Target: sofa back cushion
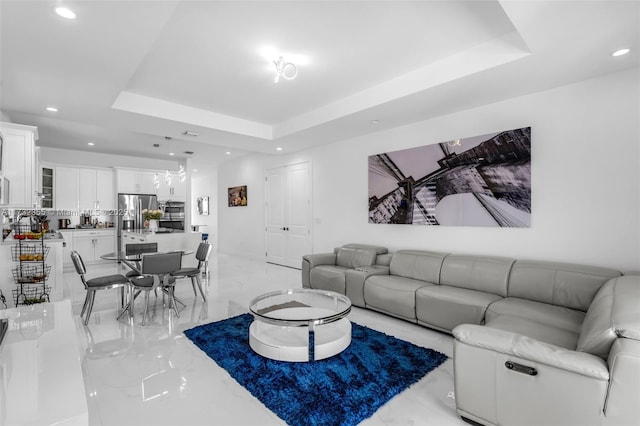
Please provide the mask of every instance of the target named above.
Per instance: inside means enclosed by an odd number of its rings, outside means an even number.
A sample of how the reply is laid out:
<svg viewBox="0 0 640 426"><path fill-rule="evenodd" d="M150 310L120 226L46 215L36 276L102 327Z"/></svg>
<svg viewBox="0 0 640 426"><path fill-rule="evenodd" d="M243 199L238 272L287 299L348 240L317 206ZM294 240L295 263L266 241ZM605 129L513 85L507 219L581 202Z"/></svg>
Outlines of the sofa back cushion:
<svg viewBox="0 0 640 426"><path fill-rule="evenodd" d="M444 260L440 278L440 284L480 291L506 297L507 295L507 287L510 271L515 259L502 257L457 255L451 255L447 256Z"/></svg>
<svg viewBox="0 0 640 426"><path fill-rule="evenodd" d="M376 259L377 254L375 250L371 249L340 247L336 254L336 265L348 268L356 268L370 266L374 264Z"/></svg>
<svg viewBox="0 0 640 426"><path fill-rule="evenodd" d="M409 278L425 281L437 284L439 283L441 265L447 253L443 253L426 251L401 250L395 253L390 263L390 275L394 275Z"/></svg>
<svg viewBox="0 0 640 426"><path fill-rule="evenodd" d="M640 276L635 275L612 278L598 291L586 314L577 344L577 350L599 356L606 359L613 344L617 337L622 337L640 340L640 286Z"/></svg>
<svg viewBox="0 0 640 426"><path fill-rule="evenodd" d="M508 290L508 296L526 299L570 308L586 312L595 295L604 283L610 279L622 274L618 271L606 268L555 262L517 260L513 265L509 279Z"/></svg>

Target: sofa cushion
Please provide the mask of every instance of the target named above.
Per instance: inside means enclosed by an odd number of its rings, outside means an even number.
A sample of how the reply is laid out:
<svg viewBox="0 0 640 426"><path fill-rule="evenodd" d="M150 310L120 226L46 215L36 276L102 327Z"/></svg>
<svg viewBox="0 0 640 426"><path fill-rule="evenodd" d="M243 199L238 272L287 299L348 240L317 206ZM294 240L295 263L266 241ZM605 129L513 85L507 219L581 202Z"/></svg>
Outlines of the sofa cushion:
<svg viewBox="0 0 640 426"><path fill-rule="evenodd" d="M600 290L595 297L585 317L577 344L577 350L589 353L606 359L613 343L618 336L640 340L640 276L623 276L609 280Z"/></svg>
<svg viewBox="0 0 640 426"><path fill-rule="evenodd" d="M409 278L387 275L376 275L370 277L365 281L364 292L364 298L366 307L377 310L405 319L416 322L415 305L415 298L416 290L424 286L433 286L434 284Z"/></svg>
<svg viewBox="0 0 640 426"><path fill-rule="evenodd" d="M507 287L510 271L515 259L502 257L482 256L456 255L451 254L447 256L443 261L439 284L458 287L486 292L505 297L507 296Z"/></svg>
<svg viewBox="0 0 640 426"><path fill-rule="evenodd" d="M346 294L346 283L345 272L351 268L349 268L333 265L319 265L310 270L310 288L326 290L337 292L342 294Z"/></svg>
<svg viewBox="0 0 640 426"><path fill-rule="evenodd" d="M486 323L485 326L492 328L519 334L526 336L539 341L555 345L570 350L575 350L578 337L578 333L530 320L514 316L506 315L502 315Z"/></svg>
<svg viewBox="0 0 640 426"><path fill-rule="evenodd" d="M611 278L622 275L619 271L605 268L564 263L536 261L523 261L519 260L513 265L509 279L508 296L551 304L579 310L586 312L593 298L601 286Z"/></svg>
<svg viewBox="0 0 640 426"><path fill-rule="evenodd" d="M440 285L419 288L416 292L416 316L419 322L449 332L458 325L466 323L477 324L483 324L487 305L502 298L495 294L455 287Z"/></svg>
<svg viewBox="0 0 640 426"><path fill-rule="evenodd" d="M570 331L574 333L579 333L584 319L585 313L580 311L554 305L523 299L509 297L490 304L485 315L485 323L492 321L497 317L501 315L506 315L518 317Z"/></svg>
<svg viewBox="0 0 640 426"><path fill-rule="evenodd" d="M432 283L438 284L440 275L441 266L446 254L437 252L423 251L402 250L395 253L390 263L390 275L415 279Z"/></svg>
<svg viewBox="0 0 640 426"><path fill-rule="evenodd" d="M354 268L370 266L374 264L376 259L377 254L375 250L371 249L340 247L336 254L336 265L347 268Z"/></svg>

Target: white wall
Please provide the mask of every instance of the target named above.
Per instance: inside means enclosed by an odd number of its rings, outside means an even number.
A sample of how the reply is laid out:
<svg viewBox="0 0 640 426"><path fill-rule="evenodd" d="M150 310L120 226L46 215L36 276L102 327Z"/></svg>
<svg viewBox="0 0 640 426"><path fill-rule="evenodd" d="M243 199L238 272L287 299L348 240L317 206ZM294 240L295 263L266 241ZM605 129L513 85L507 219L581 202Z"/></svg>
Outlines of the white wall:
<svg viewBox="0 0 640 426"><path fill-rule="evenodd" d="M581 263L617 268L625 272L640 271L640 107L638 69L618 73L437 118L394 129L307 150L297 157L311 159L313 167L314 252L323 252L345 243L355 242L385 245L392 250L409 248ZM367 223L367 156L374 154L521 127L532 126L532 225L528 229L397 225L376 225ZM221 167L218 180L219 200L219 250L264 258L264 217L263 174L265 168L296 162L292 157L251 156ZM249 206L245 208L227 208L224 196L227 186L249 185Z"/></svg>
<svg viewBox="0 0 640 426"><path fill-rule="evenodd" d="M195 225L200 225L200 232L209 234L209 243L213 245L215 250L217 250L218 244L218 214L219 210L218 201L217 174L218 172L216 168L207 168L199 167L197 172L193 172L192 167L187 167L188 171L191 177L191 189L187 202L191 204L191 219L190 224ZM197 197L209 196L209 215L199 215L197 209L196 203Z"/></svg>

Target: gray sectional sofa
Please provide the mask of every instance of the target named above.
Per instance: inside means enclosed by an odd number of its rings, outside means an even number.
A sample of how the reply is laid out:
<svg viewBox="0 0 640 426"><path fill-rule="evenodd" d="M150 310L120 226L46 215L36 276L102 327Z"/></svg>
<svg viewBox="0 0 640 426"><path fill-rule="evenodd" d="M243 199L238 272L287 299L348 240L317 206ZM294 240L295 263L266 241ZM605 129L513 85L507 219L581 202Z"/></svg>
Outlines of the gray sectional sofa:
<svg viewBox="0 0 640 426"><path fill-rule="evenodd" d="M336 291L348 296L355 306L374 310L454 335L454 369L457 412L466 420L485 425L529 424L534 425L640 425L640 275L622 276L621 272L608 268L552 262L410 250L388 253L384 247L352 244L336 248L333 253L305 255L302 262L302 287Z"/></svg>

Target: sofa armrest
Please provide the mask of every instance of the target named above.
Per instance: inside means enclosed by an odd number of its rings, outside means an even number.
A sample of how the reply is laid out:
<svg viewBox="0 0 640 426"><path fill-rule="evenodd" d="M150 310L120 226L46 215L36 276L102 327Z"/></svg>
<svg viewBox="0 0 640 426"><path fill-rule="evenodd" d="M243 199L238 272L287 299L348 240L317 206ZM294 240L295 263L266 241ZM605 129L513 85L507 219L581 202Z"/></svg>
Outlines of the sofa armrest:
<svg viewBox="0 0 640 426"><path fill-rule="evenodd" d="M319 265L336 265L336 253L318 253L316 254L309 254L303 256L303 262L306 261L308 262L310 267L312 268Z"/></svg>
<svg viewBox="0 0 640 426"><path fill-rule="evenodd" d="M640 398L640 356L640 340L618 338L613 344L609 353L608 361L611 377L605 407L606 424L640 424L640 406L638 402Z"/></svg>
<svg viewBox="0 0 640 426"><path fill-rule="evenodd" d="M312 268L321 265L335 265L336 261L336 253L319 253L317 254L312 254L304 255L302 259L301 271L302 277L302 284L303 288L311 288L310 281L310 272Z"/></svg>
<svg viewBox="0 0 640 426"><path fill-rule="evenodd" d="M373 265L372 266L346 271L345 277L346 279L346 295L351 301L353 306L365 307L364 294L364 284L367 278L374 275L389 275L389 267L385 266Z"/></svg>
<svg viewBox="0 0 640 426"><path fill-rule="evenodd" d="M523 335L489 327L469 324L464 324L454 328L452 332L456 340L469 345L529 360L574 373L605 381L609 380L609 370L605 361L599 357L586 353L570 350L536 340Z"/></svg>

